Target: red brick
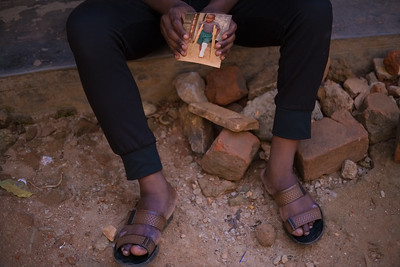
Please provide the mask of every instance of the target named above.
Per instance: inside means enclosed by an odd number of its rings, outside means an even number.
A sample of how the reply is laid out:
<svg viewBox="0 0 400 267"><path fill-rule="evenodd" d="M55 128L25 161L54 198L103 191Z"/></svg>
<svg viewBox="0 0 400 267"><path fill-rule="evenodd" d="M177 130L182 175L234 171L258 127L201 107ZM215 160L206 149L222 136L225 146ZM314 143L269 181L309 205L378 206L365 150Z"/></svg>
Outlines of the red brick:
<svg viewBox="0 0 400 267"><path fill-rule="evenodd" d="M400 54L399 50L394 50L388 52L383 62L386 70L389 74L394 75L398 75L400 71Z"/></svg>
<svg viewBox="0 0 400 267"><path fill-rule="evenodd" d="M246 81L240 69L236 66L225 66L221 68L211 71L206 77L206 85L205 94L208 100L213 103L224 106L234 102L242 98L248 94L248 90L246 85Z"/></svg>
<svg viewBox="0 0 400 267"><path fill-rule="evenodd" d="M249 132L237 132L237 133L224 129L214 141L213 143L202 159L201 164L202 168L207 172L218 176L227 180L236 181L241 179L252 161L260 146L260 141L256 136Z"/></svg>
<svg viewBox="0 0 400 267"><path fill-rule="evenodd" d="M295 163L297 168L304 180L311 180L316 179L325 174L330 174L339 171L344 160L348 159L356 162L364 158L367 152L369 143L368 134L361 124L354 119L348 111L341 110L333 114L332 119L326 117L319 121L312 123L312 138L307 140L302 140L297 151Z"/></svg>

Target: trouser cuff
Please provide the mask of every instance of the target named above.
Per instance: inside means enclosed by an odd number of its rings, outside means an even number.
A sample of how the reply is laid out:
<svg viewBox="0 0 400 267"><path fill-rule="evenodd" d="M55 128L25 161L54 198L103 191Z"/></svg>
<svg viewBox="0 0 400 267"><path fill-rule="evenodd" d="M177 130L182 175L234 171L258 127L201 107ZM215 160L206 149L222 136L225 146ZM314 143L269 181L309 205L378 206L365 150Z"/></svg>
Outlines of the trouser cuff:
<svg viewBox="0 0 400 267"><path fill-rule="evenodd" d="M289 110L277 107L275 113L274 123L272 131L273 135L288 139L292 139L297 140L307 139L311 138L311 115L312 111L296 110Z"/></svg>
<svg viewBox="0 0 400 267"><path fill-rule="evenodd" d="M162 167L161 161L157 149L156 145L155 143L138 150L121 156L125 168L127 179L130 180L135 180L147 176L156 172L161 171Z"/></svg>

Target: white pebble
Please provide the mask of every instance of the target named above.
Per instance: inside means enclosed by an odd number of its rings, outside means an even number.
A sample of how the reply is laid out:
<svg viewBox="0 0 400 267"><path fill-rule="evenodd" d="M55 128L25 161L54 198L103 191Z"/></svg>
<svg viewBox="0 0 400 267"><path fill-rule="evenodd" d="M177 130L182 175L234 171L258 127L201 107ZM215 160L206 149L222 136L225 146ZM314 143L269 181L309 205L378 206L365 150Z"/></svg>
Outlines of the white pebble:
<svg viewBox="0 0 400 267"><path fill-rule="evenodd" d="M286 262L288 262L288 256L287 255L283 255L281 260L284 265Z"/></svg>
<svg viewBox="0 0 400 267"><path fill-rule="evenodd" d="M281 259L281 256L279 255L275 257L273 261L274 266L275 265L278 265Z"/></svg>
<svg viewBox="0 0 400 267"><path fill-rule="evenodd" d="M201 197L197 196L196 197L196 203L198 204L202 204L203 201Z"/></svg>
<svg viewBox="0 0 400 267"><path fill-rule="evenodd" d="M200 195L201 193L201 189L197 188L192 192L196 195Z"/></svg>

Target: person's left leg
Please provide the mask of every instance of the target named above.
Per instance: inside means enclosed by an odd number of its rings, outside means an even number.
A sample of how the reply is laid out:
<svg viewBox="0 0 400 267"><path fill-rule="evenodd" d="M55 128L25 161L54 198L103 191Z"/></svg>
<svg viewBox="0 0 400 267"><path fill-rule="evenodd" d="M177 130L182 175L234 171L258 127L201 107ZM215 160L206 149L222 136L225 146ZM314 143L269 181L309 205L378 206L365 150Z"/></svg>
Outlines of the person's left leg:
<svg viewBox="0 0 400 267"><path fill-rule="evenodd" d="M279 61L278 82L278 93L275 99L276 107L270 158L266 169L262 173L261 178L268 192L278 198L285 198L293 192L298 196L288 201L280 201L280 215L284 221L289 221L293 218L297 219L296 214L306 214L312 218L318 218L319 209L309 194L297 186L298 179L293 170L293 163L299 140L310 138L311 129L311 113L315 105L316 93L321 82L329 51L332 17L332 12L330 2L326 0L276 1L278 0L254 1L240 1L231 11L234 20L238 25L236 43L245 46L280 46L281 57ZM301 242L307 243L318 239L321 233L308 239L302 237L308 235L314 224L314 219L304 224L292 224L292 229L288 228L292 235L300 237Z"/></svg>

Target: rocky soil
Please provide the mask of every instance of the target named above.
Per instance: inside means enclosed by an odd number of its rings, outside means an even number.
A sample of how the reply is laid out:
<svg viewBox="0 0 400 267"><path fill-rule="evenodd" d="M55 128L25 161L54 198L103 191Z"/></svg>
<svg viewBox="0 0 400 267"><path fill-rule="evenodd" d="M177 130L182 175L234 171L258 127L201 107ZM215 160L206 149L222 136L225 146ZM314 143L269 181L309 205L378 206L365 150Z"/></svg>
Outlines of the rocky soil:
<svg viewBox="0 0 400 267"><path fill-rule="evenodd" d="M156 137L166 176L179 193L180 200L172 222L164 232L160 247L160 254L152 266L394 266L398 266L400 259L400 165L392 162L394 140L379 143L370 147L369 156L373 163L373 169L360 166L357 178L353 180L343 180L338 172L305 184L324 211L327 228L324 237L315 245L304 247L295 244L284 234L275 204L263 189L258 174L266 163L257 156L243 178L232 187L223 185L224 181L215 176L204 173L198 163L199 157L191 151L178 118L166 125L159 123L158 119L161 114L173 114L181 106L180 102L163 105L148 121ZM34 118L30 125L9 127L10 131L19 131L18 139L1 157L1 181L24 179L27 183L27 190L35 194L25 198L20 197L0 189L0 266L117 266L112 259L112 244L103 233L103 229L112 226L120 228L127 218L128 211L133 208L139 196L137 183L125 180L123 166L119 158L112 153L92 114L77 114L73 112L63 112ZM257 239L256 232L262 227L272 227L274 233L269 238L271 245L262 246ZM226 192L214 197L205 197L200 189L199 183L205 183L216 188L223 187Z"/></svg>

